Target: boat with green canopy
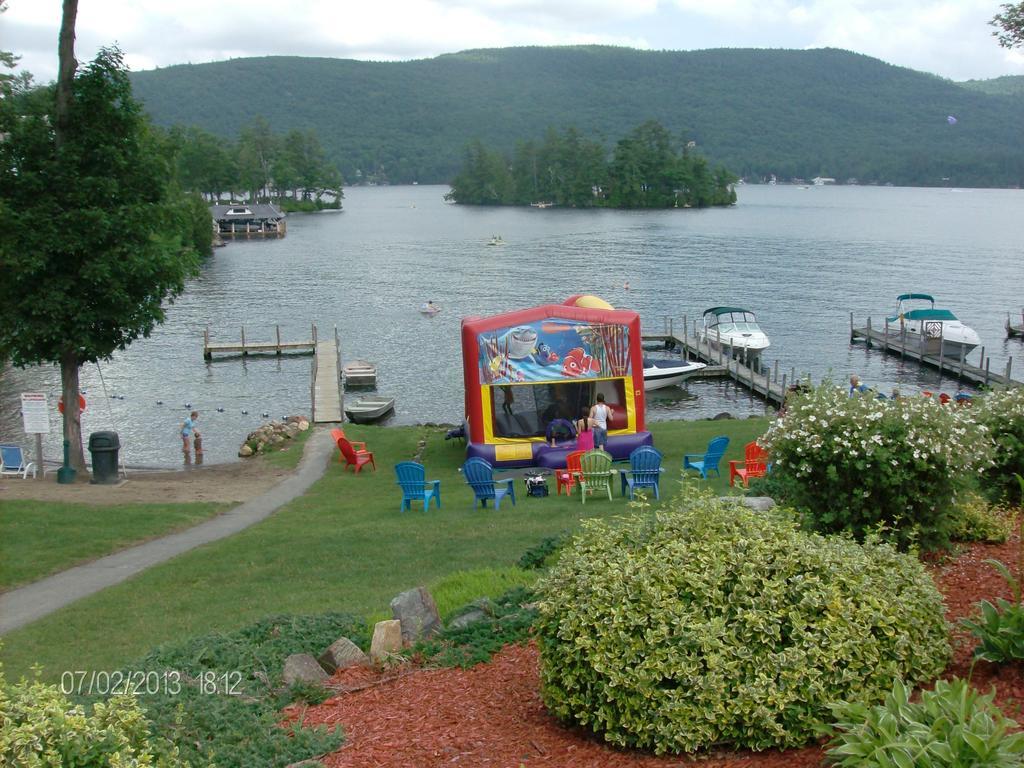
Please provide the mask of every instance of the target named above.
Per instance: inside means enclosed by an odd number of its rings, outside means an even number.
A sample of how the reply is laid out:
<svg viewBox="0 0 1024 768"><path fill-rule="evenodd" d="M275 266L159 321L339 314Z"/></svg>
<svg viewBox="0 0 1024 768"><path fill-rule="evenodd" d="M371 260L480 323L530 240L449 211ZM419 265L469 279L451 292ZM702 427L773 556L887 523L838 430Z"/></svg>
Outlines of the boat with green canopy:
<svg viewBox="0 0 1024 768"><path fill-rule="evenodd" d="M754 313L744 308L725 306L708 308L703 314L703 326L700 332L701 342L709 345L714 350L720 350L727 356L743 360L745 364L755 369L759 367L761 353L770 346L769 338L759 326Z"/></svg>
<svg viewBox="0 0 1024 768"><path fill-rule="evenodd" d="M906 293L898 296L896 314L888 317L887 334L904 338L906 345L922 350L925 355L940 355L944 357L958 359L961 353L965 355L981 344L980 336L971 328L960 321L950 310L936 308L934 299L930 294L916 293Z"/></svg>

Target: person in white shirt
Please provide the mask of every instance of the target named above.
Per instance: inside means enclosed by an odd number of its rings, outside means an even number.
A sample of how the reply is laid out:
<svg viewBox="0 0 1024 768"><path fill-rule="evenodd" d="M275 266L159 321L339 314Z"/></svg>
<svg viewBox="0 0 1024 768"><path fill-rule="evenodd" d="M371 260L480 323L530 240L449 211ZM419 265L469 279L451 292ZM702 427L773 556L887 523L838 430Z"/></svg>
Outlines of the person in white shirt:
<svg viewBox="0 0 1024 768"><path fill-rule="evenodd" d="M595 447L601 450L606 450L608 422L610 421L612 413L611 408L605 404L605 398L603 393L598 393L596 397L597 402L590 410L590 417L593 428L593 435Z"/></svg>

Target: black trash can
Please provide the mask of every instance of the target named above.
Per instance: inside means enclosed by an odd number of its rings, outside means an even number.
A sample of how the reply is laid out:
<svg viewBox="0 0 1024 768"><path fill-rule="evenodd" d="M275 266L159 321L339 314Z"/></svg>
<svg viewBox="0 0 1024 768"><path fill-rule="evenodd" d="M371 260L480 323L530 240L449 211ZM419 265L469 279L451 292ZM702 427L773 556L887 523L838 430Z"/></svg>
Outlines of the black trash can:
<svg viewBox="0 0 1024 768"><path fill-rule="evenodd" d="M116 484L118 480L119 435L112 431L101 431L90 434L88 446L92 459L92 484Z"/></svg>

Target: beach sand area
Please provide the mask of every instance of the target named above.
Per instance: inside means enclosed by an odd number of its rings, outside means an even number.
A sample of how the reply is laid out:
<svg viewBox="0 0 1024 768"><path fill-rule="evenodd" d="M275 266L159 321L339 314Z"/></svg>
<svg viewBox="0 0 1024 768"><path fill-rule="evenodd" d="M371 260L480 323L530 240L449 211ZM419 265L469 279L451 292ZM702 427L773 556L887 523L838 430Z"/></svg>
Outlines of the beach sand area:
<svg viewBox="0 0 1024 768"><path fill-rule="evenodd" d="M82 504L108 505L142 503L173 503L206 502L238 503L250 500L272 487L291 474L290 470L275 468L258 459L235 463L193 467L175 471L129 471L128 480L116 485L95 485L88 483L89 475L80 473L75 483L63 485L56 482L56 472L49 472L44 479L36 480L5 477L0 480L0 503L6 500L25 499Z"/></svg>

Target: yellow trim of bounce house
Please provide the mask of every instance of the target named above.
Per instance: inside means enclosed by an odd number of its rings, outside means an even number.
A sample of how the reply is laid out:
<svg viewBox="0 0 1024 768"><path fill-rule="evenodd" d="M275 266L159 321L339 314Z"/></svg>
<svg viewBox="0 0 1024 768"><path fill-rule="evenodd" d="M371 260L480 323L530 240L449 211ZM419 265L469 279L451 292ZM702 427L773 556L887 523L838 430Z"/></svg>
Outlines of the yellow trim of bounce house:
<svg viewBox="0 0 1024 768"><path fill-rule="evenodd" d="M512 384L481 384L480 401L484 435L484 444L499 446L503 445L510 446L547 442L543 436L523 438L495 437L494 430L493 404L490 390L495 387L508 386L528 386L569 380L555 380L551 382L524 382ZM631 376L600 378L587 378L586 382L613 381L623 380L625 396L625 405L628 426L609 430L609 435L632 434L636 433L636 393L633 388L636 380Z"/></svg>

